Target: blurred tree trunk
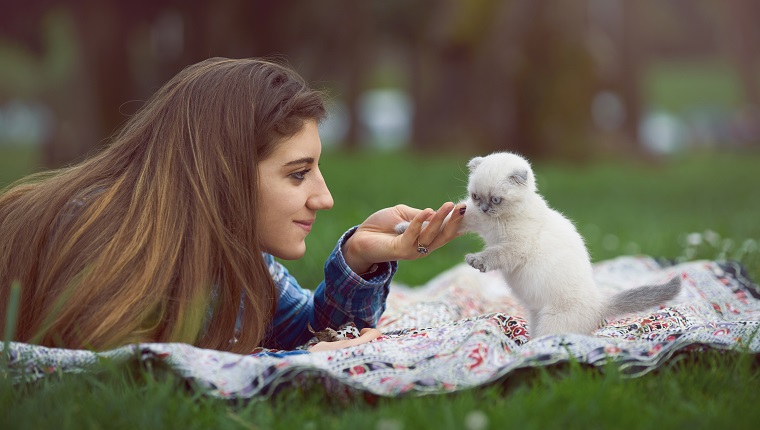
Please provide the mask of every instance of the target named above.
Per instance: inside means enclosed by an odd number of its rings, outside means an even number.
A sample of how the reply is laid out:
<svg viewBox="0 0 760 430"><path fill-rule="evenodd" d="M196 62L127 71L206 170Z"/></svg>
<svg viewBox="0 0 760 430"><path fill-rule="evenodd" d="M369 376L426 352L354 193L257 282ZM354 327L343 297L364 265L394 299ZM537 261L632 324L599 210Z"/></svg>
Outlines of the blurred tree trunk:
<svg viewBox="0 0 760 430"><path fill-rule="evenodd" d="M539 126L536 116L540 97L539 93L543 84L541 73L535 68L542 67L543 41L542 28L540 22L540 16L545 5L541 3L528 0L517 0L514 4L514 12L522 28L518 35L510 35L515 46L514 71L512 78L514 91L513 95L515 102L515 117L511 139L502 149L510 149L531 158L543 155L540 146L541 140L537 133Z"/></svg>
<svg viewBox="0 0 760 430"><path fill-rule="evenodd" d="M415 115L413 125L413 143L416 148L423 150L454 148L484 148L489 138L488 115L483 114L489 104L484 102L482 89L490 84L482 80L489 75L479 59L482 54L480 47L492 27L499 2L488 0L478 0L466 2L450 1L438 6L427 19L427 23L415 37L416 41L411 48L412 97L415 105Z"/></svg>
<svg viewBox="0 0 760 430"><path fill-rule="evenodd" d="M344 48L339 51L339 56L347 55L342 61L346 61L345 78L345 98L348 111L348 125L344 143L347 150L355 150L359 148L362 135L360 116L360 103L366 77L370 69L370 64L369 54L373 45L371 34L371 23L366 1L348 1L343 8L337 9L342 11L343 17L337 21L343 23L338 31L344 34L339 43Z"/></svg>
<svg viewBox="0 0 760 430"><path fill-rule="evenodd" d="M90 75L80 60L76 62L71 74L60 84L46 90L44 98L54 113L54 117L52 132L49 138L41 143L41 161L46 168L58 168L76 161L82 160L104 137L101 132L102 128L97 114L95 89L90 81Z"/></svg>
<svg viewBox="0 0 760 430"><path fill-rule="evenodd" d="M586 158L590 152L589 131L591 122L590 110L596 79L590 55L586 47L584 1L576 0L565 0L561 2L535 2L529 7L524 7L522 13L527 23L527 29L521 42L516 75L516 123L515 142L510 142L510 147L531 158L569 158L577 160Z"/></svg>
<svg viewBox="0 0 760 430"><path fill-rule="evenodd" d="M141 18L142 14L151 11L143 7L123 7L118 3L93 0L72 1L69 6L78 47L76 70L70 87L54 90L54 104L58 119L57 139L52 144L43 146L43 160L48 167L58 167L81 159L94 149L107 141L127 119L127 115L121 110L125 103L135 98L138 93L134 83L130 61L130 31ZM65 102L60 98L69 98Z"/></svg>
<svg viewBox="0 0 760 430"><path fill-rule="evenodd" d="M431 125L435 123L435 117L429 109L428 95L431 77L427 74L431 64L435 61L431 52L430 43L427 36L430 18L423 23L410 29L409 34L409 45L405 47L406 57L409 64L410 84L409 92L414 108L414 114L411 125L411 139L410 144L412 148L423 150L425 148L430 146L430 142L434 139Z"/></svg>
<svg viewBox="0 0 760 430"><path fill-rule="evenodd" d="M638 22L639 16L637 2L624 0L620 2L622 9L622 23L620 47L619 86L625 115L623 124L624 142L635 152L641 152L639 137L639 126L641 119L641 99L640 86L642 79L641 71L644 66L644 56L638 42L640 39Z"/></svg>
<svg viewBox="0 0 760 430"><path fill-rule="evenodd" d="M758 80L760 76L758 72L758 62L760 55L757 48L758 36L758 19L760 19L759 8L753 0L727 0L727 6L729 11L730 23L732 46L732 51L740 80L744 89L744 94L747 102L756 109L760 109L760 91L758 85Z"/></svg>
<svg viewBox="0 0 760 430"><path fill-rule="evenodd" d="M752 0L728 0L727 5L730 21L728 27L731 31L731 52L744 95L746 106L745 113L750 130L749 143L760 146L760 99L760 88L757 83L760 77L758 44L760 40L760 32L757 24L760 19L760 6Z"/></svg>
<svg viewBox="0 0 760 430"><path fill-rule="evenodd" d="M589 147L590 104L595 80L589 54L585 51L583 1L543 2L516 0L505 2L483 0L475 2L448 2L431 17L432 36L420 38L416 47L413 76L415 105L414 142L419 149L464 148L473 151L513 150L532 158L549 156L582 158L587 155Z"/></svg>
<svg viewBox="0 0 760 430"><path fill-rule="evenodd" d="M520 94L519 74L520 64L524 60L521 53L525 45L528 32L535 21L540 5L536 2L529 0L515 0L502 3L495 13L496 20L489 38L488 50L493 58L485 67L489 72L488 80L491 100L488 115L489 146L485 148L488 152L507 149L526 155L531 153L530 141L527 137L526 125L523 121L525 112Z"/></svg>

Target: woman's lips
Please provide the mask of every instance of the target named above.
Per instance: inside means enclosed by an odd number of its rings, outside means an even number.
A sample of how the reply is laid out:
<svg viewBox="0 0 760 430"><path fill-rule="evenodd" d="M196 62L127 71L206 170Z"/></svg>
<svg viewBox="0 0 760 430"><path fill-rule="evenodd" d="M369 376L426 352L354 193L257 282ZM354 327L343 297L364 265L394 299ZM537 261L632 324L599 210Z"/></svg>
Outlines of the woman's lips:
<svg viewBox="0 0 760 430"><path fill-rule="evenodd" d="M295 220L294 223L308 233L309 232L311 231L314 220L305 220L307 221L301 220Z"/></svg>

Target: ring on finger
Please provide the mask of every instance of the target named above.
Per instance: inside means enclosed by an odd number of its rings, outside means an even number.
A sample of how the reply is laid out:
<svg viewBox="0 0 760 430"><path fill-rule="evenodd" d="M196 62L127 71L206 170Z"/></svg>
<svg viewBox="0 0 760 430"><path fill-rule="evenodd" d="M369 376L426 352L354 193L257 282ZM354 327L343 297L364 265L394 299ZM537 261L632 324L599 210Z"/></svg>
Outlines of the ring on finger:
<svg viewBox="0 0 760 430"><path fill-rule="evenodd" d="M429 250L427 245L425 245L421 244L418 240L417 247L417 252L421 254L421 255L425 255L429 253Z"/></svg>

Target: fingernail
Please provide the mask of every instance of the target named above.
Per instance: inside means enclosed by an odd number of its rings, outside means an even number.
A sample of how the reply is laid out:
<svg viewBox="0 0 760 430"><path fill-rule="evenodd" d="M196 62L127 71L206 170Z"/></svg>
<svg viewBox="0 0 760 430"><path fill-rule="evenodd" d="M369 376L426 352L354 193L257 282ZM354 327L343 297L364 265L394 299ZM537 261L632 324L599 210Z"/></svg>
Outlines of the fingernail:
<svg viewBox="0 0 760 430"><path fill-rule="evenodd" d="M466 211L466 207L466 206L459 209L459 213L460 215L464 215Z"/></svg>

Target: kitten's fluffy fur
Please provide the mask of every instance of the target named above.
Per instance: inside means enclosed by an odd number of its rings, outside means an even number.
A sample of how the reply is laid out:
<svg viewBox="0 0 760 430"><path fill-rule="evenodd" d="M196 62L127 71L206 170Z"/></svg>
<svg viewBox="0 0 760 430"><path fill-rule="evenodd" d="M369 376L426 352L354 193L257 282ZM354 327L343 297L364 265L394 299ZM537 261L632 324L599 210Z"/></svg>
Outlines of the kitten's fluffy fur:
<svg viewBox="0 0 760 430"><path fill-rule="evenodd" d="M548 206L545 200L537 193L534 175L529 162L516 154L504 152L473 158L468 164L469 172L467 210L460 230L478 233L485 242L485 248L480 252L466 255L466 263L481 271L500 270L514 293L529 311L529 330L534 338L549 334L570 333L591 334L603 319L660 305L676 296L680 290L680 277L675 277L665 284L640 287L622 292L608 299L603 298L594 281L590 258L582 238L570 220Z"/></svg>
<svg viewBox="0 0 760 430"><path fill-rule="evenodd" d="M468 197L465 201L467 209L459 232L474 232L480 235L486 244L481 252L466 255L465 262L483 272L500 269L512 291L530 313L528 320L531 337L536 338L549 334L572 333L591 334L605 318L658 306L675 297L681 289L680 277L675 277L665 284L639 287L621 292L610 298L603 298L595 283L590 258L583 240L570 220L548 206L545 200L537 193L534 175L529 162L521 156L503 151L484 157L475 157L469 163ZM400 223L395 230L401 234L409 223Z"/></svg>

